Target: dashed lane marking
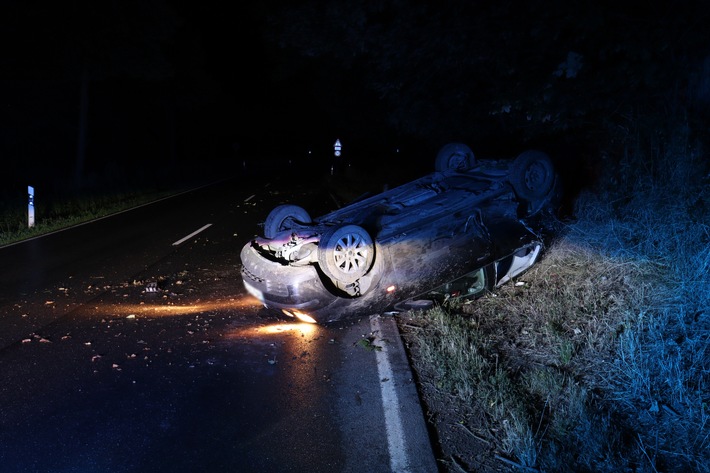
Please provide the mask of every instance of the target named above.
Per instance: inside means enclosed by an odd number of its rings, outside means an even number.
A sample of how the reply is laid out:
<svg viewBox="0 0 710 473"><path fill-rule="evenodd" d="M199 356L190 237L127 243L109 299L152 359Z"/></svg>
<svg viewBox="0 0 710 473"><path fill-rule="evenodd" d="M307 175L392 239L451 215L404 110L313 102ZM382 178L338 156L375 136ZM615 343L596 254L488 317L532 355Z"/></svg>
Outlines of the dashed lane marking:
<svg viewBox="0 0 710 473"><path fill-rule="evenodd" d="M184 242L185 241L191 238L210 227L213 224L209 223L181 239L173 243L172 242L172 246L177 246Z"/></svg>

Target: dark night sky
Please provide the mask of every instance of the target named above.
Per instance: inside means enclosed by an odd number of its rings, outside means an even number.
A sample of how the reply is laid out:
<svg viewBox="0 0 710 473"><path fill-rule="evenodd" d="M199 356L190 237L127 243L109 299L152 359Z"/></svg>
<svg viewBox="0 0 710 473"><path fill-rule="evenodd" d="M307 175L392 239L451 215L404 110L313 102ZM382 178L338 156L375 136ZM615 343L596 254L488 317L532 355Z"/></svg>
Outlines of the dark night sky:
<svg viewBox="0 0 710 473"><path fill-rule="evenodd" d="M252 5L161 0L51 2L12 0L2 6L0 77L2 81L0 153L7 166L2 181L4 190L32 179L59 188L112 184L120 186L192 174L194 162L202 169L219 169L250 155L266 155L302 159L309 147L326 158L336 137L342 138L350 157L362 162L400 159L402 166L432 160L437 148L448 141L465 141L477 152L511 154L531 145L568 150L571 143L592 154L615 141L613 134L630 114L652 120L677 106L704 120L709 88L702 67L710 52L705 26L708 14L703 2L652 2L636 3L543 1L511 2L435 2L398 0L378 2L312 0L297 3L269 0ZM84 165L78 165L82 84L87 92ZM397 158L390 155L396 146L405 152Z"/></svg>

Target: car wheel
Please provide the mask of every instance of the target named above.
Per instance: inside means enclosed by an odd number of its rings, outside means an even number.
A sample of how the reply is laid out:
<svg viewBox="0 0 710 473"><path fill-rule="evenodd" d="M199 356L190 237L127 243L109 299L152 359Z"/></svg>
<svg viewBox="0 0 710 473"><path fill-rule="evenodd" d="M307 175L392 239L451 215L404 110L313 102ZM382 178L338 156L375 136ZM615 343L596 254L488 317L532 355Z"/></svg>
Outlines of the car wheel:
<svg viewBox="0 0 710 473"><path fill-rule="evenodd" d="M472 168L475 163L475 158L470 148L466 145L462 143L450 143L443 146L437 154L435 162L435 171L439 172L451 170L465 171Z"/></svg>
<svg viewBox="0 0 710 473"><path fill-rule="evenodd" d="M375 248L371 236L361 227L356 225L334 226L322 235L318 248L318 257L321 270L335 283L349 284L354 282L366 274L372 266L375 256Z"/></svg>
<svg viewBox="0 0 710 473"><path fill-rule="evenodd" d="M509 179L517 196L528 201L534 201L546 196L552 189L555 177L554 167L548 155L539 151L525 151L516 158L511 167Z"/></svg>
<svg viewBox="0 0 710 473"><path fill-rule="evenodd" d="M264 236L267 238L274 238L280 232L293 228L294 222L306 224L311 223L311 218L307 211L301 207L289 204L284 204L276 207L269 213L264 223Z"/></svg>

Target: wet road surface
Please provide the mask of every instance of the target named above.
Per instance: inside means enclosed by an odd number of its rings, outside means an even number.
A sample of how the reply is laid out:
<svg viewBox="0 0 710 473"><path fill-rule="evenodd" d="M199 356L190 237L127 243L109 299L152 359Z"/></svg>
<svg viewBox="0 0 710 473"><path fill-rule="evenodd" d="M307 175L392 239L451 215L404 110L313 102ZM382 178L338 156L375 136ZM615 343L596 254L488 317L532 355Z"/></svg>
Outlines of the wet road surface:
<svg viewBox="0 0 710 473"><path fill-rule="evenodd" d="M421 418L421 411L407 412L403 422L399 413L403 398L392 398L382 386L400 384L411 399L414 389L404 360L382 375L382 347L397 348L396 334L382 335L379 319L363 318L329 326L307 325L272 317L246 296L239 282L238 252L259 221L283 195L234 185L224 185L41 239L0 250L0 334L0 472L160 472L229 471L238 472L433 471L427 436L420 431L406 440L402 437L423 427L410 418ZM409 447L425 453L423 460L392 454ZM210 227L177 245L172 244L208 223ZM43 263L39 272L15 261Z"/></svg>

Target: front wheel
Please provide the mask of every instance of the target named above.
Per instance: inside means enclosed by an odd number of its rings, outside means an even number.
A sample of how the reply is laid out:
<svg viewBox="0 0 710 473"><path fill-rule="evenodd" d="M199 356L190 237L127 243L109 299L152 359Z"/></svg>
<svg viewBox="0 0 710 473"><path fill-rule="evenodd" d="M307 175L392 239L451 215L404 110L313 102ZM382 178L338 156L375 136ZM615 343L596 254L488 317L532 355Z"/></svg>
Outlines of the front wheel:
<svg viewBox="0 0 710 473"><path fill-rule="evenodd" d="M334 226L322 235L318 248L318 257L320 268L334 283L349 284L354 282L369 272L375 258L375 247L369 234L361 227L357 225Z"/></svg>

